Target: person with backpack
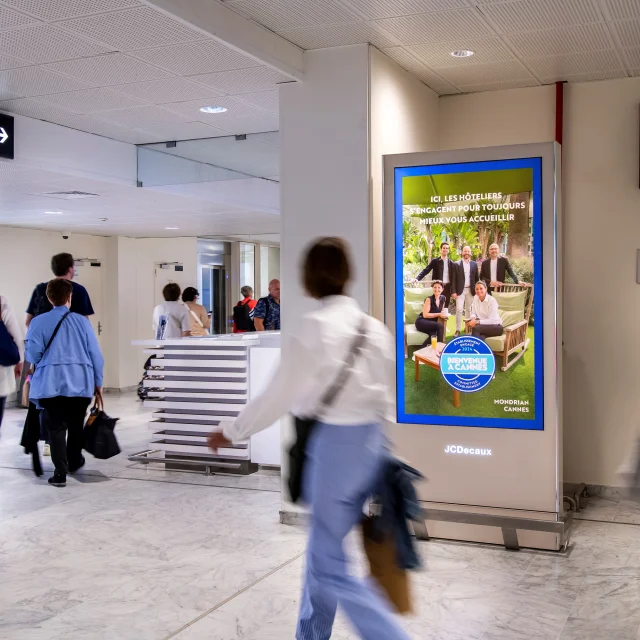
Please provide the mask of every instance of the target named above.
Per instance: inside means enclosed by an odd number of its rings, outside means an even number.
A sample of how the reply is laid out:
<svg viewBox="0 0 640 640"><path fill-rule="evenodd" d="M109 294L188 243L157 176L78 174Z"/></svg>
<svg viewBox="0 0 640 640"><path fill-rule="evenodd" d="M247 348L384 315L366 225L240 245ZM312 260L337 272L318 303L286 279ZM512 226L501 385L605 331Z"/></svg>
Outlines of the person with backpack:
<svg viewBox="0 0 640 640"><path fill-rule="evenodd" d="M274 279L269 284L269 293L267 297L259 299L254 311L254 322L256 331L280 331L280 280Z"/></svg>
<svg viewBox="0 0 640 640"><path fill-rule="evenodd" d="M189 312L190 316L191 336L201 337L209 335L209 330L211 326L211 320L208 315L205 307L196 302L200 295L197 289L193 287L186 287L182 293L182 300Z"/></svg>
<svg viewBox="0 0 640 640"><path fill-rule="evenodd" d="M29 326L26 339L26 356L36 367L32 378L29 398L41 411L41 420L49 435L52 459L55 469L54 474L48 481L54 487L66 487L66 475L80 469L86 463L82 454L85 415L91 401L95 396L97 407L103 407L102 392L104 360L94 331L88 319L71 311L73 288L68 280L59 278L49 282L46 291L52 310L33 319Z"/></svg>
<svg viewBox="0 0 640 640"><path fill-rule="evenodd" d="M71 311L80 315L87 317L95 314L91 302L90 297L85 287L74 281L75 270L74 257L68 253L55 254L51 259L51 269L55 279L61 279L70 282L73 294ZM27 330L34 318L51 311L53 308L47 296L47 290L48 282L42 282L35 287L26 311L26 324ZM44 442L43 453L46 457L50 455L50 448L48 436L44 427L41 427L41 438ZM39 413L34 405L30 402L27 420L39 421ZM31 370L31 363L27 363L25 375ZM29 381L27 377L25 383Z"/></svg>
<svg viewBox="0 0 640 640"><path fill-rule="evenodd" d="M233 309L233 333L237 333L252 332L256 330L254 325L253 314L257 302L253 297L253 289L249 286L244 286L240 289L244 300L239 301Z"/></svg>
<svg viewBox="0 0 640 640"><path fill-rule="evenodd" d="M16 378L20 378L22 371L24 356L24 340L17 319L6 297L0 296L0 428L2 423L6 398L16 391Z"/></svg>
<svg viewBox="0 0 640 640"><path fill-rule="evenodd" d="M159 340L186 337L191 336L191 323L190 319L191 315L188 308L180 301L181 289L177 283L169 283L164 286L162 292L165 302L158 305L154 308L153 315L153 329L155 338Z"/></svg>

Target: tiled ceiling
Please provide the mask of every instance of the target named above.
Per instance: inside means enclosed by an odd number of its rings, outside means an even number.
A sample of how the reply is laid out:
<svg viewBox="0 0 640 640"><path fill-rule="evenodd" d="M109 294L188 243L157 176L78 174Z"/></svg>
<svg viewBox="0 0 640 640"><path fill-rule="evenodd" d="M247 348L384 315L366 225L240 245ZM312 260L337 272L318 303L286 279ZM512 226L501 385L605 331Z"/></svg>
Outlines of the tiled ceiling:
<svg viewBox="0 0 640 640"><path fill-rule="evenodd" d="M0 0L0 110L40 119L111 138L136 144L278 130L277 84L289 78L175 20L137 0ZM200 113L200 106L225 105L229 110L222 115Z"/></svg>
<svg viewBox="0 0 640 640"><path fill-rule="evenodd" d="M440 94L446 94L532 86L560 81L587 81L640 75L640 0L269 0L223 0L227 6L275 31L283 37L305 49L325 48L368 42L378 47ZM453 58L450 52L463 49L475 51L470 58Z"/></svg>
<svg viewBox="0 0 640 640"><path fill-rule="evenodd" d="M57 123L130 143L150 143L176 139L213 137L278 129L277 84L290 79L145 4L144 0L0 0L0 110ZM584 81L640 75L640 0L223 0L225 5L307 50L368 42L380 48L440 94L532 86L561 80ZM229 110L223 114L203 114L198 109L205 105L221 105ZM476 53L470 58L452 58L452 50L469 49Z"/></svg>
<svg viewBox="0 0 640 640"><path fill-rule="evenodd" d="M118 185L95 179L66 175L52 171L32 168L9 163L0 163L0 224L25 228L46 229L93 235L123 235L134 237L221 235L244 233L278 234L280 226L279 216L273 213L254 210L244 206L224 203L131 186ZM71 200L54 197L45 194L72 190L95 194L99 197Z"/></svg>

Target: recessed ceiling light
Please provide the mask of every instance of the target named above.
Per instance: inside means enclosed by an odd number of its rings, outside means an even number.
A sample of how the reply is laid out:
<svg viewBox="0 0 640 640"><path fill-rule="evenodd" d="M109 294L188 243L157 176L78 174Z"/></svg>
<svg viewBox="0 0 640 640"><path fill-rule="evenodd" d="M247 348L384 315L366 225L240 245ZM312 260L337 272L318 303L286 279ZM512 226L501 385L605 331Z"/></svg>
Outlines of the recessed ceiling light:
<svg viewBox="0 0 640 640"><path fill-rule="evenodd" d="M227 108L222 106L205 106L200 108L200 111L205 113L214 114L223 113L227 111Z"/></svg>
<svg viewBox="0 0 640 640"><path fill-rule="evenodd" d="M463 58L469 57L474 55L475 52L470 50L454 50L456 51L452 51L450 55L454 57Z"/></svg>
<svg viewBox="0 0 640 640"><path fill-rule="evenodd" d="M102 222L107 222L108 220L108 218L100 218L98 219Z"/></svg>
<svg viewBox="0 0 640 640"><path fill-rule="evenodd" d="M45 211L45 214L50 215L63 215L63 212L61 211Z"/></svg>
<svg viewBox="0 0 640 640"><path fill-rule="evenodd" d="M165 227L165 230L177 230L180 228L176 227Z"/></svg>

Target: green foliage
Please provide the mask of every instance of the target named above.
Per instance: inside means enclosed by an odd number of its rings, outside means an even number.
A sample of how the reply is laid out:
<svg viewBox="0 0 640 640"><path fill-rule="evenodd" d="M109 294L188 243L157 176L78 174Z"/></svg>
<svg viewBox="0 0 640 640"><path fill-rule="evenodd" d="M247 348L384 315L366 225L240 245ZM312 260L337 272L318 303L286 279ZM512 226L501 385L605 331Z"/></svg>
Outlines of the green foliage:
<svg viewBox="0 0 640 640"><path fill-rule="evenodd" d="M526 257L516 258L509 260L512 266L519 279L527 283L533 283L533 262L532 258Z"/></svg>

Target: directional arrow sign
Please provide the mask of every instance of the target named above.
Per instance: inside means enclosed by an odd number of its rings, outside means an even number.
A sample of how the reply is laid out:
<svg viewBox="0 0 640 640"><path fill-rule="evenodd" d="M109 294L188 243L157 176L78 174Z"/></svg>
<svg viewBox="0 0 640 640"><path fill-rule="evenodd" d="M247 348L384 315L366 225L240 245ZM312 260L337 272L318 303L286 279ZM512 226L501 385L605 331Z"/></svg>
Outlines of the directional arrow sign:
<svg viewBox="0 0 640 640"><path fill-rule="evenodd" d="M14 117L0 113L0 159L7 159L11 160L14 159Z"/></svg>

